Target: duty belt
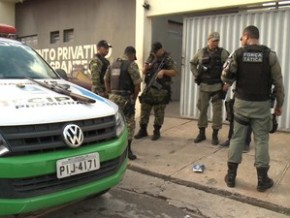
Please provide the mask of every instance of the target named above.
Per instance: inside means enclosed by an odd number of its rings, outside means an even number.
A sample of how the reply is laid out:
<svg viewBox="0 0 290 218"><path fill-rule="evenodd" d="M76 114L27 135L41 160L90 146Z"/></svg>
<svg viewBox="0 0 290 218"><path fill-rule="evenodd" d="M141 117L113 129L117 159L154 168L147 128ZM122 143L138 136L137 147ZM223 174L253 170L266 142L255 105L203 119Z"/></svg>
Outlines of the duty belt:
<svg viewBox="0 0 290 218"><path fill-rule="evenodd" d="M245 126L249 126L250 125L250 121L243 120L238 117L234 116L234 120L240 124Z"/></svg>
<svg viewBox="0 0 290 218"><path fill-rule="evenodd" d="M111 93L114 94L124 96L128 96L132 95L132 92L127 90L112 90Z"/></svg>

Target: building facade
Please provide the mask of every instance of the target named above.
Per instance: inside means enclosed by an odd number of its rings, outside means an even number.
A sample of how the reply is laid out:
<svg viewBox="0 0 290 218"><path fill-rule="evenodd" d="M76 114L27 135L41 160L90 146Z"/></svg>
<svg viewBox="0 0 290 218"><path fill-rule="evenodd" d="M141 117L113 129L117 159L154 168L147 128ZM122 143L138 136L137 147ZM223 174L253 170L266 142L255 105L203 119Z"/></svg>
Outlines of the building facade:
<svg viewBox="0 0 290 218"><path fill-rule="evenodd" d="M286 95L283 115L279 119L279 130L290 131L290 113L288 75L290 68L288 59L290 46L287 40L290 36L289 1L271 1L245 0L241 1L223 0L218 1L214 0L195 1L191 0L99 0L88 0L84 1L78 0L4 0L6 7L11 8L11 4L15 4L15 10L11 14L11 20L5 22L12 22L15 11L15 23L20 39L30 44L37 49L42 56L55 68L62 68L69 72L74 64L82 64L86 66L89 60L96 51L96 42L101 39L107 39L113 46L109 56L111 60L121 55L126 45L135 45L137 52L137 62L141 68L149 53L151 42L160 41L166 50L171 53L178 66L178 76L173 79L173 100L180 102L180 116L194 119L198 117L198 112L196 108L196 104L198 97L197 87L191 74L189 62L198 49L206 45L208 32L219 31L221 35L220 46L231 52L239 47L239 37L244 27L251 24L257 25L261 31L261 43L267 45L277 52L282 68L285 84ZM0 23L4 23L2 13L0 13ZM3 8L3 3L0 3L0 12Z"/></svg>

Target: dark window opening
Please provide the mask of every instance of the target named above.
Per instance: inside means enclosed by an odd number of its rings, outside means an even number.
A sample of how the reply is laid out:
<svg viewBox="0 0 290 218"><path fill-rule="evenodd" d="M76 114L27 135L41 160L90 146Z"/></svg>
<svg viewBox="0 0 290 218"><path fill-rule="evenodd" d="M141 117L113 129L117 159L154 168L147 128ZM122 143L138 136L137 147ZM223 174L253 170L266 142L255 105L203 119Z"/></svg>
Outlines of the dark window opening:
<svg viewBox="0 0 290 218"><path fill-rule="evenodd" d="M60 40L60 35L59 31L54 31L50 33L50 43L53 44L58 43Z"/></svg>
<svg viewBox="0 0 290 218"><path fill-rule="evenodd" d="M63 42L66 42L64 43L68 42L72 42L74 38L74 29L66 29L65 31L64 29L63 38Z"/></svg>

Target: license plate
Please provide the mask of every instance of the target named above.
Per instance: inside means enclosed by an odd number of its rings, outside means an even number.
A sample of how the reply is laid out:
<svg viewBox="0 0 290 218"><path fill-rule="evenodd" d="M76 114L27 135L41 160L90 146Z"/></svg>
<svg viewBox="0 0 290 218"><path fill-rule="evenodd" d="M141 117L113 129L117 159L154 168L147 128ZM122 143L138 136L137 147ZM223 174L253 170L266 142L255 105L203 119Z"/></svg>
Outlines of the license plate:
<svg viewBox="0 0 290 218"><path fill-rule="evenodd" d="M65 159L58 160L56 163L57 169L57 178L59 178L59 179L75 175L92 171L97 170L100 168L100 163L99 154L97 153L92 153L84 155L78 156L77 156Z"/></svg>

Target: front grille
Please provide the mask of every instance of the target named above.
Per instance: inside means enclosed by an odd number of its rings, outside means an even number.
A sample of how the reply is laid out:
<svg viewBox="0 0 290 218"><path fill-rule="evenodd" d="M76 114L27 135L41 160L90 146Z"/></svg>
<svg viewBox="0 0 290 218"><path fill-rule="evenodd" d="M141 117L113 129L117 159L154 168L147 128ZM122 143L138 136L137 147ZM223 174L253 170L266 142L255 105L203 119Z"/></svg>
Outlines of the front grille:
<svg viewBox="0 0 290 218"><path fill-rule="evenodd" d="M0 193L0 198L12 199L19 198L26 198L33 197L41 195L53 193L67 189L97 181L101 179L112 175L116 173L126 158L127 154L127 150L125 150L121 156L117 158L107 161L100 163L100 169L90 172L60 179L57 178L56 173L37 177L16 179L0 179L0 186L1 188Z"/></svg>
<svg viewBox="0 0 290 218"><path fill-rule="evenodd" d="M69 148L65 143L63 139L63 130L66 125L71 124L75 124L79 126L82 130L84 134L84 141L83 146L111 139L115 137L115 117L113 116L84 120L46 124L33 125L13 126L4 126L0 127L0 132L5 139L9 147L10 152L9 156L13 155L37 153L41 152L50 151L60 150Z"/></svg>

